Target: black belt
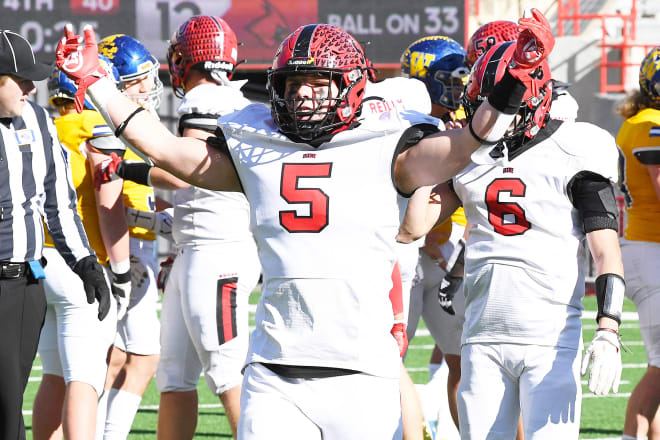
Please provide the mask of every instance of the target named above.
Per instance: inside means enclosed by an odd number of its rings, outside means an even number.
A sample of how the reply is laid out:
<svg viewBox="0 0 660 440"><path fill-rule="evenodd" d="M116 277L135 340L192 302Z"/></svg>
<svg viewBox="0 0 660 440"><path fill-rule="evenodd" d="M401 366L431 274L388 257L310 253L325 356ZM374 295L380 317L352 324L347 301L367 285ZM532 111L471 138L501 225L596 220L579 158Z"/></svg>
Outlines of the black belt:
<svg viewBox="0 0 660 440"><path fill-rule="evenodd" d="M18 262L0 261L0 279L16 279L21 278L27 274L28 268L28 263L22 262Z"/></svg>

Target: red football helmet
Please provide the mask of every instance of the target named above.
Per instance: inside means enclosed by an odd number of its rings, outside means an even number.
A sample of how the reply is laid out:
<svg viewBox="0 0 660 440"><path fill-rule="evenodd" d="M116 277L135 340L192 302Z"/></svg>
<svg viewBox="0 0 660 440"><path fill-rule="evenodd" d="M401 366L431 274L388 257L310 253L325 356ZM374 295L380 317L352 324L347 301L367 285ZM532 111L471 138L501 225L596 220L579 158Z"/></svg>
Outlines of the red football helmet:
<svg viewBox="0 0 660 440"><path fill-rule="evenodd" d="M237 38L230 26L221 18L214 16L200 15L192 17L180 26L174 33L170 41L167 56L169 70L172 86L176 96L182 97L184 93L183 85L191 69L206 71L214 75L223 72L230 79L237 62Z"/></svg>
<svg viewBox="0 0 660 440"><path fill-rule="evenodd" d="M467 45L467 49L466 64L470 67L476 62L478 58L486 52L494 45L507 41L513 41L517 39L518 35L518 25L514 22L502 20L498 20L487 23L478 28L471 37Z"/></svg>
<svg viewBox="0 0 660 440"><path fill-rule="evenodd" d="M280 45L275 55L272 66L268 71L268 82L267 86L270 96L272 115L281 132L307 142L342 131L350 127L360 113L369 70L371 66L360 45L352 36L335 26L324 24L310 24L299 28L287 37ZM310 74L329 79L335 83L338 89L337 95L319 99L315 111L297 111L296 98L287 98L284 93L287 76ZM330 106L323 106L326 100L330 101Z"/></svg>
<svg viewBox="0 0 660 440"><path fill-rule="evenodd" d="M516 119L514 128L508 132L504 139L522 138L522 135L532 139L547 122L552 98L552 85L551 72L548 64L545 59L537 68L530 73L528 81L523 81L527 88L519 112L520 118ZM503 77L507 67L511 61L516 47L516 41L501 43L490 48L483 56L479 57L469 76L464 96L464 107L469 119L473 115L477 108L488 96L496 83Z"/></svg>

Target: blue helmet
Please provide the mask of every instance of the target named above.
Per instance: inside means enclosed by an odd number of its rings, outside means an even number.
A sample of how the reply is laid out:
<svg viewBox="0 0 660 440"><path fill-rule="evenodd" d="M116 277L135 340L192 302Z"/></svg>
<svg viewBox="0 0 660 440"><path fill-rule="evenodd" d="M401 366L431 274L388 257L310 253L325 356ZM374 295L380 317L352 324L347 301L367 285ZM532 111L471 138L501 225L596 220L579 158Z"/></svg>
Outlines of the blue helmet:
<svg viewBox="0 0 660 440"><path fill-rule="evenodd" d="M402 72L404 76L417 78L425 83L431 99L432 103L453 110L460 108L465 81L470 72L465 65L466 51L453 39L443 36L427 36L412 43L404 52L401 57Z"/></svg>
<svg viewBox="0 0 660 440"><path fill-rule="evenodd" d="M653 105L655 107L660 107L660 46L659 46L652 49L645 57L640 66L639 79L640 88L643 95L647 97Z"/></svg>
<svg viewBox="0 0 660 440"><path fill-rule="evenodd" d="M121 81L124 83L124 87L133 81L140 80L148 76L152 78L153 86L151 90L143 93L126 93L129 98L150 110L156 111L160 103L163 85L158 76L159 63L155 57L136 39L124 34L116 34L103 38L99 43L99 53L109 58L118 70Z"/></svg>
<svg viewBox="0 0 660 440"><path fill-rule="evenodd" d="M61 98L68 99L73 101L77 91L77 87L74 82L70 79L60 70L55 65L47 82L47 86L49 93L49 102L55 108L55 98ZM117 70L107 57L99 55L100 64L107 73L109 78L117 84L120 82L119 75ZM86 98L84 102L84 108L92 110L96 110L95 106Z"/></svg>

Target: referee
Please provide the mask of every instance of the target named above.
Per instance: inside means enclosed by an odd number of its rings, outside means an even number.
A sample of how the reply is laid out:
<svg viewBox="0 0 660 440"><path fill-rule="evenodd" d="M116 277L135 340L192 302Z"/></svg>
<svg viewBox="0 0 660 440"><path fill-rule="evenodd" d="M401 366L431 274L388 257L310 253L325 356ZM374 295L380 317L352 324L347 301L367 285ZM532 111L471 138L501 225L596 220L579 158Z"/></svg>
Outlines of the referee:
<svg viewBox="0 0 660 440"><path fill-rule="evenodd" d="M46 110L27 99L36 90L33 81L45 80L50 73L50 67L36 62L31 46L23 37L11 31L0 30L0 382L0 440L22 440L26 438L22 414L23 395L37 349L40 331L46 313L46 303L43 285L44 277L42 251L44 237L42 216L46 223L57 249L67 263L83 280L88 303L99 302L99 319L103 319L108 312L110 304L109 290L102 269L90 247L76 208L76 194L72 186L64 152L59 143L55 128Z"/></svg>

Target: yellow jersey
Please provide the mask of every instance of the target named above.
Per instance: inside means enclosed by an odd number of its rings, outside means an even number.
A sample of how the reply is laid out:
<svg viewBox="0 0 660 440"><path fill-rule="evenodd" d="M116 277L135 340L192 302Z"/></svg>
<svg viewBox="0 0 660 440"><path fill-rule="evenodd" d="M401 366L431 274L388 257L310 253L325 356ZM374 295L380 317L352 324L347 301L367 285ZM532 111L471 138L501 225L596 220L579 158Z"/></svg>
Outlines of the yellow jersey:
<svg viewBox="0 0 660 440"><path fill-rule="evenodd" d="M656 242L660 242L660 202L646 167L636 158L635 154L645 147L657 147L660 151L660 110L648 108L640 111L625 121L618 133L616 141L620 151L619 175L619 186L624 196L626 202L627 224L625 228L624 238L630 240Z"/></svg>
<svg viewBox="0 0 660 440"><path fill-rule="evenodd" d="M432 231L444 233L439 236L439 238L436 244L441 245L448 241L452 231L452 225L455 223L465 227L467 224L463 207L459 207L452 213L451 217L439 225L434 227Z"/></svg>
<svg viewBox="0 0 660 440"><path fill-rule="evenodd" d="M155 211L155 198L153 188L149 186L139 184L128 180L124 180L123 189L123 200L124 206L133 208L144 211ZM152 241L157 237L153 232L143 228L134 226L129 226L129 235L135 238ZM125 160L143 161L132 149L127 148L123 158Z"/></svg>
<svg viewBox="0 0 660 440"><path fill-rule="evenodd" d="M72 180L77 196L77 210L86 232L90 245L95 252L100 263L106 265L108 260L107 252L104 246L98 220L98 214L93 181L93 176L88 162L81 150L87 140L102 135L111 135L112 132L98 112L84 109L82 113L74 113L61 116L54 120L60 142L66 148L65 152L71 171ZM45 246L54 247L53 241L45 227Z"/></svg>

